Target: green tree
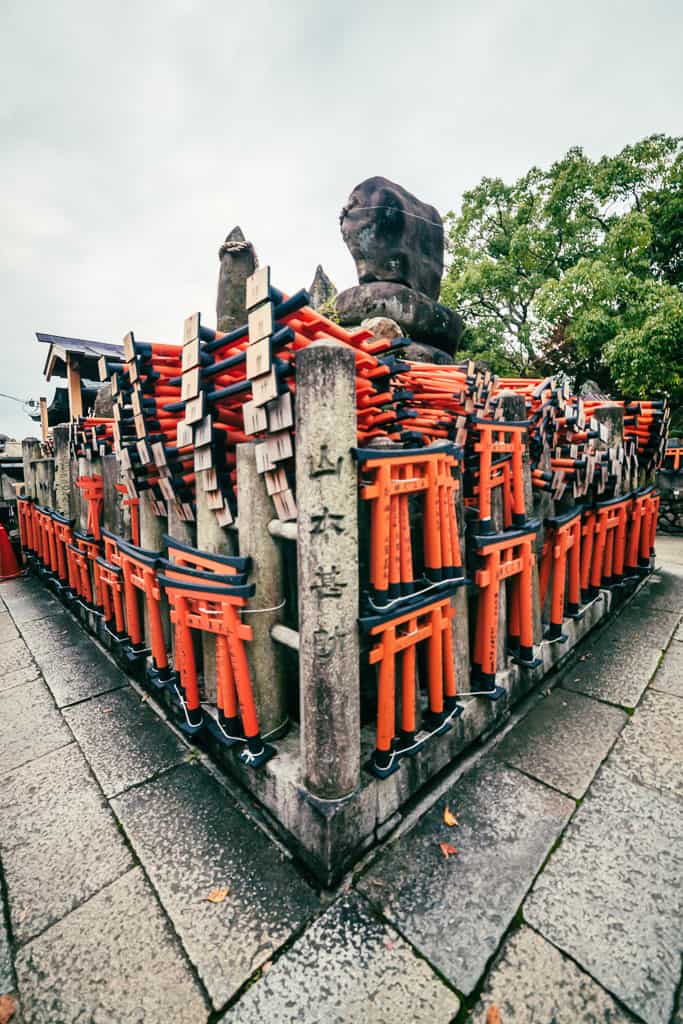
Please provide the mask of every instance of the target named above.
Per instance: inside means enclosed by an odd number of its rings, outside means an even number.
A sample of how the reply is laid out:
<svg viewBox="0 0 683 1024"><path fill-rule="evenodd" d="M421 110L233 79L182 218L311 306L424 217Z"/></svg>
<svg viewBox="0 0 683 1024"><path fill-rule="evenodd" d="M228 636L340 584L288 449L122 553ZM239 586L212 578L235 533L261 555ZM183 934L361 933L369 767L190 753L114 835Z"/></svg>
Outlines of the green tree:
<svg viewBox="0 0 683 1024"><path fill-rule="evenodd" d="M488 360L498 373L530 373L564 371L580 385L587 378L596 379L603 387L640 396L667 389L678 404L683 398L681 379L683 359L683 139L654 135L593 162L577 147L545 171L535 167L510 186L499 179L486 178L464 195L459 215L449 214L449 267L442 289L442 301L462 312L466 326L463 344L469 353Z"/></svg>

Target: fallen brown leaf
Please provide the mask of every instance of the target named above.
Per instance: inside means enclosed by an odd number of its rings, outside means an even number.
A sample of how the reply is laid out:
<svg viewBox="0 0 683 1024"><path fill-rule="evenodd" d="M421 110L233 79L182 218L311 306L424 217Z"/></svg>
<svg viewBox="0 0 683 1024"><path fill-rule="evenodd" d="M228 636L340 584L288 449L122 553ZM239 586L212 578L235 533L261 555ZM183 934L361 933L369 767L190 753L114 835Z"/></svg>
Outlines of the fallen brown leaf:
<svg viewBox="0 0 683 1024"><path fill-rule="evenodd" d="M223 888L217 888L210 891L207 897L207 901L214 903L222 903L226 898L229 893L229 889L227 887Z"/></svg>
<svg viewBox="0 0 683 1024"><path fill-rule="evenodd" d="M443 816L443 820L446 825L450 827L457 826L459 823L457 817L451 812L450 808L446 805Z"/></svg>
<svg viewBox="0 0 683 1024"><path fill-rule="evenodd" d="M458 849L451 844L446 842L441 842L439 845L443 855L447 860L450 855L458 854Z"/></svg>
<svg viewBox="0 0 683 1024"><path fill-rule="evenodd" d="M493 1004L489 1009L487 1013L486 1020L486 1024L502 1024L502 1020L500 1012L498 1008Z"/></svg>
<svg viewBox="0 0 683 1024"><path fill-rule="evenodd" d="M14 1016L17 1009L17 1003L13 996L8 994L0 996L0 1024L8 1024Z"/></svg>

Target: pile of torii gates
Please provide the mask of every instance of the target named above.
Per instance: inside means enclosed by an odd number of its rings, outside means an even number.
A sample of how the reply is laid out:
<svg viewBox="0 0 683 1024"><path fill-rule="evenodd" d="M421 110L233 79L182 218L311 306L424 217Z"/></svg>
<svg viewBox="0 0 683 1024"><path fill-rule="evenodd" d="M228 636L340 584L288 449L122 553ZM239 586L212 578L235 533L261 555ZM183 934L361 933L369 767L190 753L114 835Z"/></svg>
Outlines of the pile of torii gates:
<svg viewBox="0 0 683 1024"><path fill-rule="evenodd" d="M473 365L431 365L402 359L406 339L375 338L368 330L347 331L310 308L305 291L288 298L271 285L268 267L258 270L247 284L247 324L225 335L202 326L198 314L187 319L183 345L141 342L127 335L122 360L101 359L101 376L112 383L114 419L83 418L72 426L73 455L116 453L122 470L121 499L131 509L131 537L124 538L102 528L103 482L95 472L77 481L88 510L87 529L29 498L19 499L20 537L27 562L65 599L100 615L124 667L142 666L148 687L171 695L181 728L194 735L207 731L224 746L237 746L242 763L258 768L277 752L261 736L246 650L253 633L243 618L251 594L248 558L208 553L168 536L162 552L141 549L137 517L138 497L147 490L155 514L193 522L200 490L224 529L238 516L236 445L256 443L256 464L281 522L297 519L294 422L297 353L319 340L332 339L351 351L355 360L359 497L367 522L358 566L364 566L359 623L367 665L376 666L375 749L366 767L379 778L387 777L462 714L464 698L497 701L505 692L496 681L504 641L507 655L523 668L536 667L532 613L535 600L545 609L545 640L562 643L566 618L580 618L603 589L622 588L651 571L659 499L653 480L665 453L669 412L666 400L614 402L575 396L558 380L500 379ZM464 587L473 588L469 678L456 679L453 639L454 593ZM202 698L197 632L216 637L216 707L208 709ZM162 622L162 595L167 599L173 629L172 658ZM316 527L336 530L335 514L326 509ZM504 606L507 637L500 638L499 620ZM543 518L534 517L532 489Z"/></svg>

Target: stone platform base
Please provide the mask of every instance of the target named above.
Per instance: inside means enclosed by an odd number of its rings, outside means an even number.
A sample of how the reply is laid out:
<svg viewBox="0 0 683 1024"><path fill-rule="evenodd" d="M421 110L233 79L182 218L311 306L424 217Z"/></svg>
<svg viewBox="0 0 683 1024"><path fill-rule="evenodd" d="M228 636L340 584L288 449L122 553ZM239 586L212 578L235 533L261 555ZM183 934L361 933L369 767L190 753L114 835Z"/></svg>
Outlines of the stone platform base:
<svg viewBox="0 0 683 1024"><path fill-rule="evenodd" d="M514 664L497 675L497 683L507 694L495 703L483 698L463 696L464 713L453 722L450 732L431 738L415 758L401 760L398 771L382 781L362 770L360 787L346 800L325 802L314 797L303 787L299 754L300 746L298 726L293 724L285 736L274 741L278 754L256 771L242 765L234 748L226 749L207 734L196 738L196 742L259 803L271 828L303 863L323 886L333 886L365 852L394 831L419 798L424 809L430 806L429 789L436 801L439 789L433 785L442 771L456 767L458 758L476 743L502 728L516 704L565 662L580 640L607 618L612 610L628 601L641 584L633 583L612 592L603 590L596 601L585 607L582 619L564 621L565 642L543 642L537 652L543 664L530 671ZM104 646L111 648L111 640L98 616L78 608L79 618ZM363 764L368 760L374 746L374 730L364 727L362 734ZM169 696L163 691L151 691L152 697L164 704L171 718L174 714Z"/></svg>

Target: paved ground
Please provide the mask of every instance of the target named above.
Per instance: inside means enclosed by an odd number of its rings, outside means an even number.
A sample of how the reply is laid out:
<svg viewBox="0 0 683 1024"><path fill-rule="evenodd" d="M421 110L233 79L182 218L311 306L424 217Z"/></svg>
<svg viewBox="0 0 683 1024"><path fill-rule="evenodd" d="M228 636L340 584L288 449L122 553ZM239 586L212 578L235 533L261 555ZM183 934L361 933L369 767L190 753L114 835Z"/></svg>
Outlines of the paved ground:
<svg viewBox="0 0 683 1024"><path fill-rule="evenodd" d="M0 857L4 916L0 913L0 995L0 1023L18 1000L14 1018L29 1024L96 1024L216 1021L239 1024L428 1022L432 1024L584 1024L636 1022L683 1024L680 1002L683 905L683 565L683 542L660 539L658 573L608 628L589 639L558 683L529 701L529 711L500 740L484 748L475 768L451 784L415 826L379 851L336 893L319 893L234 800L222 781L172 732L53 598L31 579L0 586ZM457 826L444 823L445 807L457 815ZM206 899L216 889L228 891L219 903ZM439 843L458 849L446 858Z"/></svg>

